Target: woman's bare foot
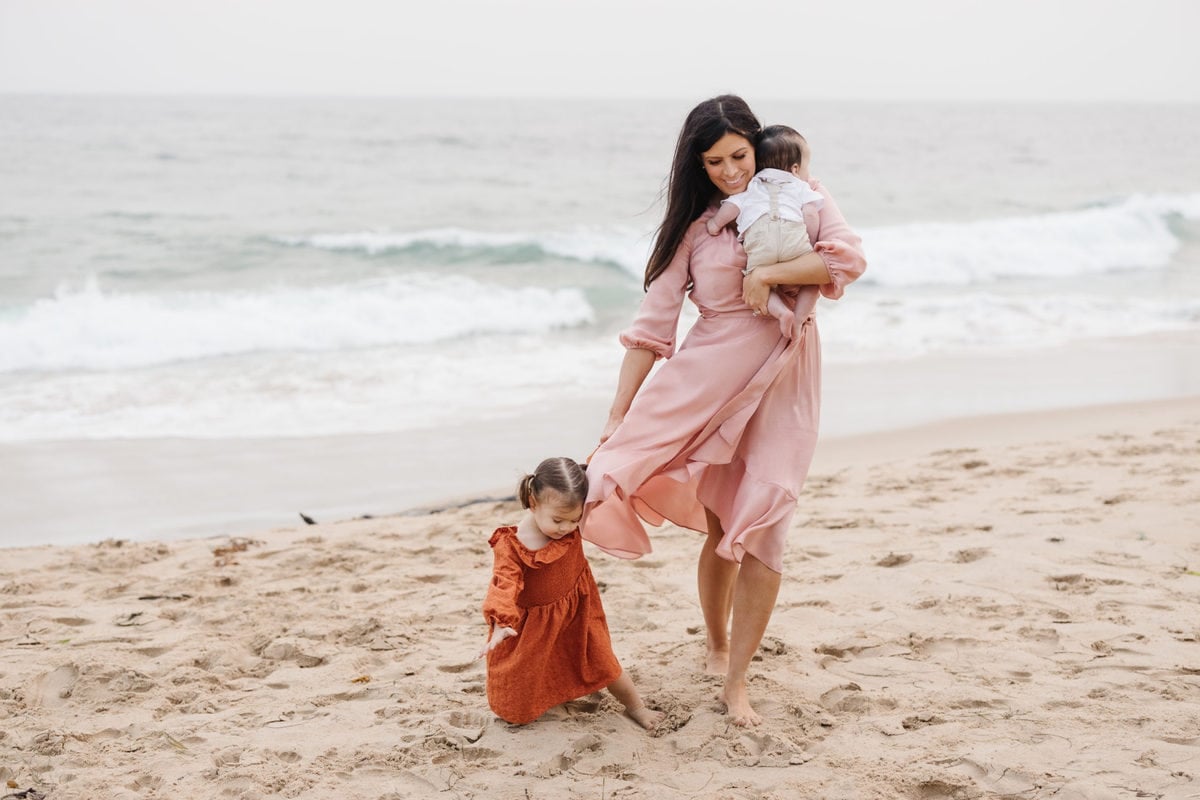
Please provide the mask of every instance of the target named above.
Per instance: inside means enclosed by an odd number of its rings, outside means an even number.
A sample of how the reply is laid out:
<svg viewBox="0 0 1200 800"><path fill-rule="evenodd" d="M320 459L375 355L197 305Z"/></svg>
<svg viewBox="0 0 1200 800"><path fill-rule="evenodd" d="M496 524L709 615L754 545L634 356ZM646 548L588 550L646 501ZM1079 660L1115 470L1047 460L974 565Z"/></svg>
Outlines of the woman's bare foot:
<svg viewBox="0 0 1200 800"><path fill-rule="evenodd" d="M727 674L729 666L729 659L730 657L728 648L722 649L716 649L710 646L707 652L706 661L706 673L712 675L718 675L723 676Z"/></svg>
<svg viewBox="0 0 1200 800"><path fill-rule="evenodd" d="M724 703L733 724L742 727L749 727L756 726L762 723L762 717L751 707L746 686L744 682L727 683L719 697L720 701Z"/></svg>
<svg viewBox="0 0 1200 800"><path fill-rule="evenodd" d="M663 712L651 709L643 705L635 708L625 707L626 714L646 730L652 730L664 719L665 715Z"/></svg>

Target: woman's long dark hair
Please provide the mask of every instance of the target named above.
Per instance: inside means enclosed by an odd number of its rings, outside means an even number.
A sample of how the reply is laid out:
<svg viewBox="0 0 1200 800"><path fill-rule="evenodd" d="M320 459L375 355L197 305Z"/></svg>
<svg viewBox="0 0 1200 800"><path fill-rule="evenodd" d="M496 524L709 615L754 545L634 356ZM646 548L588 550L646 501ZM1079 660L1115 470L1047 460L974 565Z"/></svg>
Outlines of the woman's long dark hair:
<svg viewBox="0 0 1200 800"><path fill-rule="evenodd" d="M689 225L710 205L719 192L709 178L700 157L728 132L746 137L752 147L756 145L761 129L760 123L745 101L736 95L722 95L699 103L688 115L678 138L667 187L667 203L663 221L659 228L646 270L644 288L648 288L652 281L665 270L679 246Z"/></svg>

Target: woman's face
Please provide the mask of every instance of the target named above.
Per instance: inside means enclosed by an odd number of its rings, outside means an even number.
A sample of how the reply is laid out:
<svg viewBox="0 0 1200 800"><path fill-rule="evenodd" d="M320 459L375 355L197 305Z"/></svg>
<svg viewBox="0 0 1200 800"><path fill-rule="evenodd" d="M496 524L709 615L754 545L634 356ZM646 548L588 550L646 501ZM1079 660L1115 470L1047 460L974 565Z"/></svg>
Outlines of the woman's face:
<svg viewBox="0 0 1200 800"><path fill-rule="evenodd" d="M739 134L730 132L724 135L708 150L701 154L702 163L709 178L721 193L727 196L744 191L755 172L755 158L754 149L750 141Z"/></svg>

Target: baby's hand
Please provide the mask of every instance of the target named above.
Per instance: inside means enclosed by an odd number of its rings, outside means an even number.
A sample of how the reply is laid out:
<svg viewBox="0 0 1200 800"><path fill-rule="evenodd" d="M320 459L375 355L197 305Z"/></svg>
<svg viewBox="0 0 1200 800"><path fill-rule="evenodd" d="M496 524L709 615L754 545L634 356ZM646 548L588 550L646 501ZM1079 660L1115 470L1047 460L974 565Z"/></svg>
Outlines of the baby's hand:
<svg viewBox="0 0 1200 800"><path fill-rule="evenodd" d="M517 636L518 632L514 629L510 627L497 627L493 633L489 641L476 657L478 659L485 657L487 653L492 650L501 643L504 639Z"/></svg>
<svg viewBox="0 0 1200 800"><path fill-rule="evenodd" d="M716 223L711 217L706 223L706 227L709 234L715 236L719 234L722 227Z"/></svg>

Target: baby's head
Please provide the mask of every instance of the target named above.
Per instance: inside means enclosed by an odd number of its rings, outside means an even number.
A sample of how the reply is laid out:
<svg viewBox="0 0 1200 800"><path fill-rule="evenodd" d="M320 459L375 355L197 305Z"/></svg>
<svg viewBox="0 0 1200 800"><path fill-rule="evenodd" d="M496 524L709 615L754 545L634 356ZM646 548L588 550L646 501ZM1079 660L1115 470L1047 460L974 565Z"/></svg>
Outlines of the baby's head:
<svg viewBox="0 0 1200 800"><path fill-rule="evenodd" d="M533 473L525 476L519 484L517 495L523 508L531 510L537 527L549 538L558 539L578 529L588 491L588 481L584 468L572 459L564 457L556 457L543 460Z"/></svg>
<svg viewBox="0 0 1200 800"><path fill-rule="evenodd" d="M757 169L772 168L790 172L797 177L806 180L810 177L809 172L811 154L807 141L799 132L786 125L771 125L762 130L755 154Z"/></svg>

